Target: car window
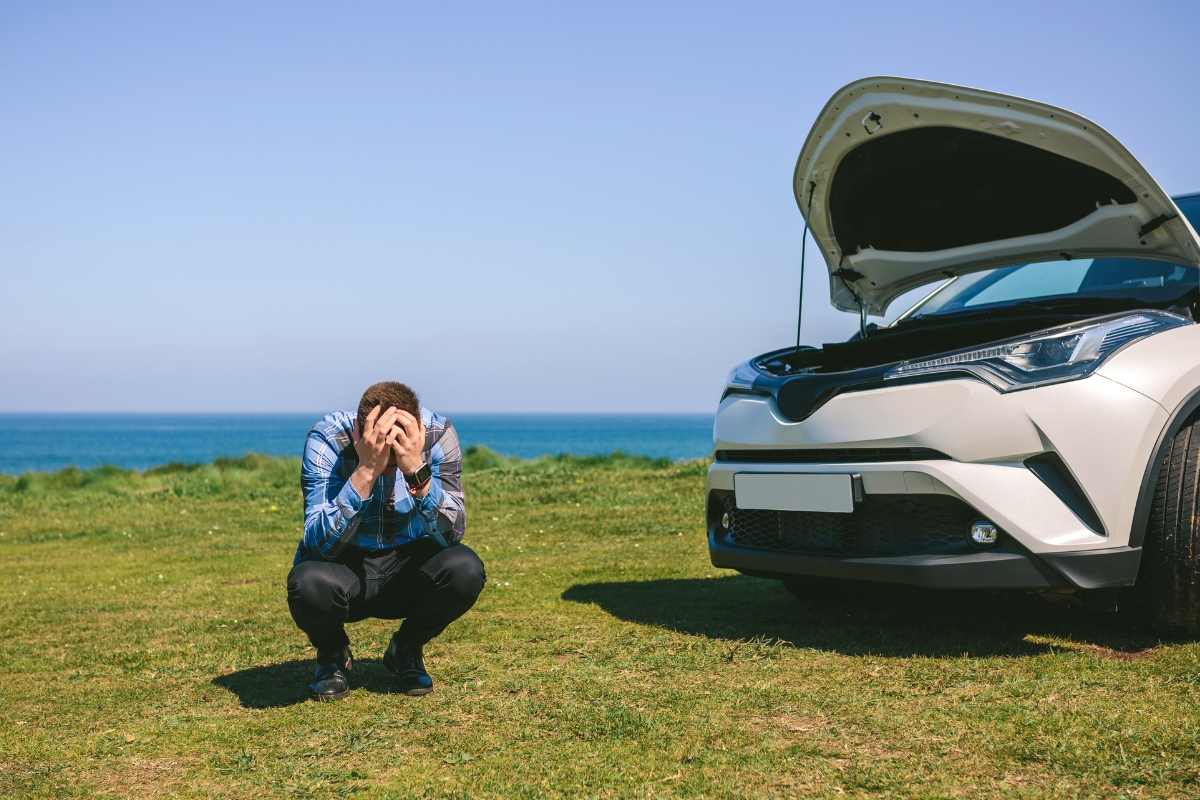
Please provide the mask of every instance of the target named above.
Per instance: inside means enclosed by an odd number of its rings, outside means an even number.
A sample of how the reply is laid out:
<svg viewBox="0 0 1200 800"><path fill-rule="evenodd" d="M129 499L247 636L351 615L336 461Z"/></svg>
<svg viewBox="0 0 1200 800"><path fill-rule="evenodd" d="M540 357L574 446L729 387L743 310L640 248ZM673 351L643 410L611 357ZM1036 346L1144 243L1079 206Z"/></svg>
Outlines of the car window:
<svg viewBox="0 0 1200 800"><path fill-rule="evenodd" d="M1010 270L963 303L965 307L1076 293L1079 289L1092 265L1092 258L1050 263L1036 263L1020 266Z"/></svg>

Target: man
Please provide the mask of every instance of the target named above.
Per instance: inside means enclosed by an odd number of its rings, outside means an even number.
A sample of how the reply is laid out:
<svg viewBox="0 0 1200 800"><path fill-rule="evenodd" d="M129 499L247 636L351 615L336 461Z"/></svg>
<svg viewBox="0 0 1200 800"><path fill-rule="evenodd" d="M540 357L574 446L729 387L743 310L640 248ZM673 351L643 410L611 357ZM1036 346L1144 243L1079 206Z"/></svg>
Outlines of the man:
<svg viewBox="0 0 1200 800"><path fill-rule="evenodd" d="M417 396L404 384L386 381L367 388L355 416L343 411L325 416L307 435L301 480L305 503L304 531L287 584L290 613L317 650L317 668L309 690L314 700L336 700L348 696L352 656L343 623L370 618L405 619L387 647L383 665L394 674L393 690L410 695L425 695L433 688L423 663L422 647L473 606L486 581L483 563L471 549L460 543L466 524L461 478L461 452L451 421L420 407Z"/></svg>

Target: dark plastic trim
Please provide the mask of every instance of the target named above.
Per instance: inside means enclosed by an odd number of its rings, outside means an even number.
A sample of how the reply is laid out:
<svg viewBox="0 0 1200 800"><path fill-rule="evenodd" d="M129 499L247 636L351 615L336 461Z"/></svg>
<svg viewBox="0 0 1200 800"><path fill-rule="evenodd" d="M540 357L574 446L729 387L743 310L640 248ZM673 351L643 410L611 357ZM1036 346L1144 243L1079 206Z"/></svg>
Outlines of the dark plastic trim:
<svg viewBox="0 0 1200 800"><path fill-rule="evenodd" d="M1135 585L1142 553L1141 547L1122 547L1113 549L1040 554L1042 559L1076 586L1082 589L1116 588Z"/></svg>
<svg viewBox="0 0 1200 800"><path fill-rule="evenodd" d="M1031 558L1021 553L992 551L953 555L931 555L876 558L837 558L806 556L736 548L721 540L709 531L710 560L715 567L790 575L801 575L915 585L930 588L961 589L1001 589L1040 590L1072 587L1067 581L1048 569L1039 569Z"/></svg>
<svg viewBox="0 0 1200 800"><path fill-rule="evenodd" d="M881 557L825 557L776 552L732 545L718 532L722 498L731 492L713 489L709 494L707 508L710 559L713 566L746 572L779 575L802 575L914 585L934 588L1044 590L1049 589L1100 589L1135 585L1142 555L1141 547L1122 547L1093 550L1033 554L1006 536L998 548L980 552L948 554Z"/></svg>
<svg viewBox="0 0 1200 800"><path fill-rule="evenodd" d="M896 364L889 363L875 366L854 368L830 373L814 373L782 379L774 378L769 381L762 381L764 388L770 388L776 400L776 406L782 415L794 421L801 421L809 417L835 397L843 393L873 390L887 386L882 377ZM754 386L758 389L760 381L756 380Z"/></svg>
<svg viewBox="0 0 1200 800"><path fill-rule="evenodd" d="M1133 548L1140 548L1143 544L1148 524L1154 491L1162 464L1170 447L1171 442L1191 416L1200 408L1200 389L1196 389L1180 404L1172 415L1171 420L1164 428L1160 435L1152 456L1146 467L1134 514L1128 545Z"/></svg>
<svg viewBox="0 0 1200 800"><path fill-rule="evenodd" d="M1026 459L1023 464L1032 472L1092 531L1101 535L1107 535L1102 521L1089 500L1085 492L1059 454L1052 450Z"/></svg>

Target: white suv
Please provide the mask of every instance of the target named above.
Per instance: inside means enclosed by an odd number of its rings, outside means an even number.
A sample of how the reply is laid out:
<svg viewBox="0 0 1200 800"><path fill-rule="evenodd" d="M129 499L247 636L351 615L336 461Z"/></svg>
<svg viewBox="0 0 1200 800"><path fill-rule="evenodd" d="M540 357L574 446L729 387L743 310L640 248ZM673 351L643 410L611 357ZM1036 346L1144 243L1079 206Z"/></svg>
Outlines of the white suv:
<svg viewBox="0 0 1200 800"><path fill-rule="evenodd" d="M942 587L1038 591L1109 604L1120 587L1138 587L1160 631L1200 635L1200 411L1199 240L1185 213L1200 212L1200 195L1172 200L1116 139L1086 118L1052 106L974 89L899 78L870 78L846 86L829 101L807 137L795 171L794 193L828 268L831 303L860 317L860 333L845 343L777 349L732 369L714 422L715 456L705 487L712 564L782 581L797 594L830 577ZM887 327L866 324L867 314L882 315L897 296L922 286L931 289L925 298Z"/></svg>

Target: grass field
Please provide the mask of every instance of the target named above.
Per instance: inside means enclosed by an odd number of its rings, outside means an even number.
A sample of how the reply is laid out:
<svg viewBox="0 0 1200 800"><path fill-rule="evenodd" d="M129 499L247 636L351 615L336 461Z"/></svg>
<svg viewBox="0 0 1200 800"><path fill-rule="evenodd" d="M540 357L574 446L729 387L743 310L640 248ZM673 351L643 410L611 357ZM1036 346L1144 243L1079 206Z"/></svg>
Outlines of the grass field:
<svg viewBox="0 0 1200 800"><path fill-rule="evenodd" d="M350 627L358 662L351 698L331 705L305 701L313 653L288 616L283 588L301 526L297 462L254 458L135 475L113 470L0 479L0 792L2 796L268 797L357 795L364 797L762 797L880 795L911 797L1196 797L1200 791L1200 645L1162 643L1133 620L1011 598L884 589L801 603L774 583L711 568L701 520L704 466L623 458L507 463L480 457L466 480L469 520L466 540L487 563L489 582L476 608L426 649L436 693L420 699L389 695L381 657L392 628L374 620Z"/></svg>

